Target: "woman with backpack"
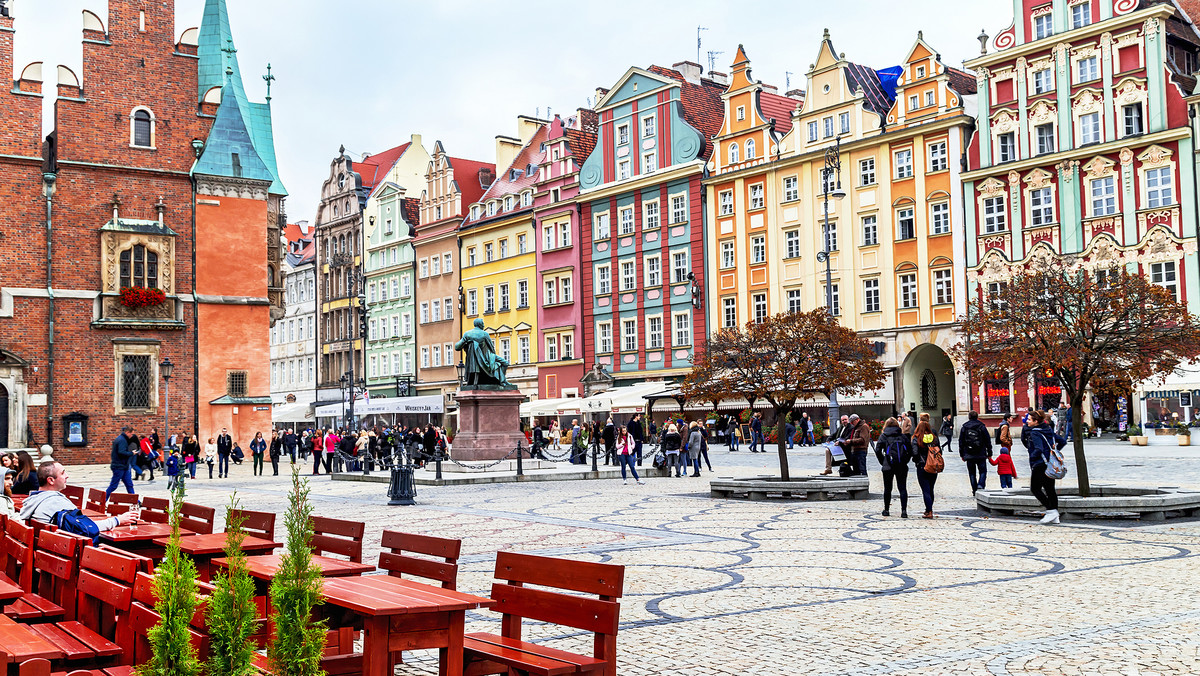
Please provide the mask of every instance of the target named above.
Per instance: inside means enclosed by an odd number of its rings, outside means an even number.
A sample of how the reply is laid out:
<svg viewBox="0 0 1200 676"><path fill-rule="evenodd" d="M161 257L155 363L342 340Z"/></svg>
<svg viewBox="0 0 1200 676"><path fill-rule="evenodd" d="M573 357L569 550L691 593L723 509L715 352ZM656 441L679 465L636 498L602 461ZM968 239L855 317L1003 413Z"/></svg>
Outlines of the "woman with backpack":
<svg viewBox="0 0 1200 676"><path fill-rule="evenodd" d="M901 518L908 518L907 507L908 502L907 479L907 463L912 460L912 448L909 438L903 433L897 418L889 418L885 422L875 446L875 453L881 466L884 482L884 503L883 516L890 516L890 506L894 481L900 497L901 511Z"/></svg>
<svg viewBox="0 0 1200 676"><path fill-rule="evenodd" d="M933 510L934 494L934 488L938 474L944 469L944 461L938 435L934 433L927 413L922 413L912 437L913 461L916 467L917 479L922 491L925 508L923 518L930 519L934 518Z"/></svg>
<svg viewBox="0 0 1200 676"><path fill-rule="evenodd" d="M672 423L667 427L662 439L662 449L666 456L666 466L669 472L673 468L675 472L675 477L681 477L680 451L682 446L682 439L676 426Z"/></svg>
<svg viewBox="0 0 1200 676"><path fill-rule="evenodd" d="M1055 487L1055 479L1047 474L1053 451L1061 450L1066 444L1066 440L1055 432L1053 427L1042 412L1034 410L1029 413L1029 424L1022 430L1021 441L1028 451L1031 474L1030 483L1030 490L1047 511L1039 523L1048 524L1056 524L1060 522L1060 516L1058 510L1058 498Z"/></svg>

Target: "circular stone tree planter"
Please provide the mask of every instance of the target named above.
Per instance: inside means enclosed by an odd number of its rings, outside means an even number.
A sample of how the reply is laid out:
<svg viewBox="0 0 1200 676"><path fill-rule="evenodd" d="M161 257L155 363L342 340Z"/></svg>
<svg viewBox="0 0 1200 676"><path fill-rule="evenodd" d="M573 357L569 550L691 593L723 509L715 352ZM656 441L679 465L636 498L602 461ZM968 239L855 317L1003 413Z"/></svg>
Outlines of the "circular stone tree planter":
<svg viewBox="0 0 1200 676"><path fill-rule="evenodd" d="M1086 498L1078 496L1077 489L1059 490L1059 511L1062 519L1078 519L1088 515L1102 516L1136 514L1142 519L1150 521L1162 521L1168 518L1200 516L1200 490L1184 490L1177 487L1141 488L1115 486L1106 484L1091 484L1092 495ZM1005 515L1012 515L1018 512L1040 512L1044 509L1028 489L999 489L995 490L981 490L976 493L977 508L986 513Z"/></svg>
<svg viewBox="0 0 1200 676"><path fill-rule="evenodd" d="M848 499L865 499L869 497L869 478L865 476L839 477L824 476L808 477L795 477L786 482L779 477L759 476L743 478L720 478L710 481L710 496L716 498L738 498L759 501L773 498L788 499L803 498L810 501L832 500L836 496L843 496Z"/></svg>

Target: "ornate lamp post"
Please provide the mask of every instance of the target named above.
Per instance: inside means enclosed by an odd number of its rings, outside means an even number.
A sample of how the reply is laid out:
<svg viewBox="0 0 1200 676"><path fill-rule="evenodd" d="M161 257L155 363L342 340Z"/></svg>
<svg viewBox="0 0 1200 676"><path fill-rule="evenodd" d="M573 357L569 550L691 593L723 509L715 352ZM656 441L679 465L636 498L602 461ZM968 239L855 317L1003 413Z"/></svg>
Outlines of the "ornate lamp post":
<svg viewBox="0 0 1200 676"><path fill-rule="evenodd" d="M174 365L167 357L159 364L160 370L160 374L164 382L164 432L163 437L169 445L169 381L172 374Z"/></svg>
<svg viewBox="0 0 1200 676"><path fill-rule="evenodd" d="M826 150L824 166L821 173L822 179L822 192L824 216L823 221L823 250L817 254L817 260L825 264L826 309L831 317L836 315L833 300L831 265L831 256L832 252L829 222L829 213L830 197L839 202L846 194L840 183L840 137L836 137L834 145ZM840 419L840 408L838 403L836 388L829 393L829 399L827 427L831 427L833 421Z"/></svg>
<svg viewBox="0 0 1200 676"><path fill-rule="evenodd" d="M342 405L341 425L345 425L347 421L346 412L346 388L348 377L345 372L339 379L339 388L341 393Z"/></svg>

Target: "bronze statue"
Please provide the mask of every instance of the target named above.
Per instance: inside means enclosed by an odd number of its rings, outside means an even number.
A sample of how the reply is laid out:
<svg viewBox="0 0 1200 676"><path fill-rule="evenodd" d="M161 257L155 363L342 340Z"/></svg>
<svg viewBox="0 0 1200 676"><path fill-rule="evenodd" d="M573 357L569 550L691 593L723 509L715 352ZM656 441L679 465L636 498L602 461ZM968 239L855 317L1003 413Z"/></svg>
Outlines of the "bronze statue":
<svg viewBox="0 0 1200 676"><path fill-rule="evenodd" d="M467 331L455 345L455 350L463 352L463 360L465 367L465 381L462 389L484 389L505 390L518 388L507 381L506 372L509 362L497 355L491 337L484 328L484 321L478 317L474 322L474 328Z"/></svg>

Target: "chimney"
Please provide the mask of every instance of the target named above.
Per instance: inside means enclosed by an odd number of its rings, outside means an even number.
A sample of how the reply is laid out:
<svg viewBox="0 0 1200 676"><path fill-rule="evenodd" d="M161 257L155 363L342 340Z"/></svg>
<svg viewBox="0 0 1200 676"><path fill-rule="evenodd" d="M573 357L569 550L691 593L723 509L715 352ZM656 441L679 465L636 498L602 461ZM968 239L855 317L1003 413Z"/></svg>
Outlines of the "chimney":
<svg viewBox="0 0 1200 676"><path fill-rule="evenodd" d="M496 136L496 157L495 164L497 171L506 171L510 166L523 146L522 139L502 136Z"/></svg>
<svg viewBox="0 0 1200 676"><path fill-rule="evenodd" d="M786 97L794 99L798 101L803 101L805 97L805 91L798 88L787 91L785 95Z"/></svg>
<svg viewBox="0 0 1200 676"><path fill-rule="evenodd" d="M423 142L421 134L411 134L410 139L410 144L414 146L423 147Z"/></svg>
<svg viewBox="0 0 1200 676"><path fill-rule="evenodd" d="M576 128L586 133L593 134L598 133L598 114L593 110L585 108L579 108L577 111L577 123Z"/></svg>
<svg viewBox="0 0 1200 676"><path fill-rule="evenodd" d="M490 187L495 180L495 171L491 168L485 167L478 170L478 176L481 187L486 188Z"/></svg>
<svg viewBox="0 0 1200 676"><path fill-rule="evenodd" d="M707 79L721 85L725 86L729 86L729 78L728 74L710 70L707 75Z"/></svg>
<svg viewBox="0 0 1200 676"><path fill-rule="evenodd" d="M672 65L672 68L678 71L684 78L688 82L692 84L700 84L701 74L702 70L700 65L696 63L688 61L682 61Z"/></svg>
<svg viewBox="0 0 1200 676"><path fill-rule="evenodd" d="M763 84L762 87L764 91L774 94L778 94L778 87L774 85L767 84Z"/></svg>
<svg viewBox="0 0 1200 676"><path fill-rule="evenodd" d="M595 91L595 98L594 105L598 106L600 102L609 91L608 88L601 87L597 87Z"/></svg>
<svg viewBox="0 0 1200 676"><path fill-rule="evenodd" d="M518 118L518 136L523 146L529 142L537 132L546 122L533 117L521 115Z"/></svg>

